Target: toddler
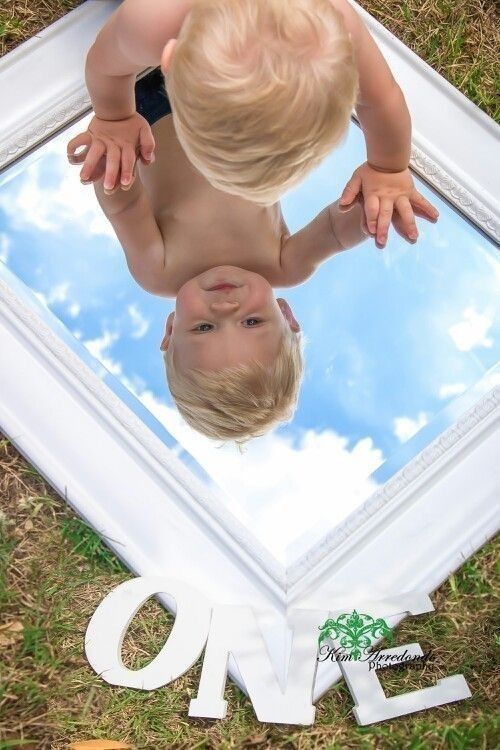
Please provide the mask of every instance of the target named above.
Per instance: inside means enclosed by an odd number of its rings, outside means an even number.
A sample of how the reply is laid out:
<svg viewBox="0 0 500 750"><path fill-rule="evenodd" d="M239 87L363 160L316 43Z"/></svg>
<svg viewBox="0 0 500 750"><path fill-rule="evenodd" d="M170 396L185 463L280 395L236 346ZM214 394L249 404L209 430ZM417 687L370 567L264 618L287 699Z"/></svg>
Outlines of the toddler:
<svg viewBox="0 0 500 750"><path fill-rule="evenodd" d="M361 202L342 210L336 202L323 210L309 225L290 237L278 203L265 207L214 188L189 162L176 136L168 100L161 88L161 77L156 70L137 83L137 106L151 125L157 145L157 157L150 167L139 163L138 174L127 192L117 187L105 193L101 179L106 167L104 155L93 174L96 195L124 250L130 273L143 288L154 294L176 298L175 311L168 316L161 346L164 353L169 388L180 412L190 425L208 437L242 442L263 433L279 422L290 419L295 408L303 370L299 324L285 299L274 297L272 286L285 287L301 283L311 276L320 263L329 257L366 239Z"/></svg>
<svg viewBox="0 0 500 750"><path fill-rule="evenodd" d="M279 421L290 418L295 406L302 372L300 328L285 300L275 300L271 289L303 283L327 257L361 242L371 232L383 246L390 221L408 239L415 232L414 213L433 219L437 213L414 188L407 165L409 154L409 121L403 98L372 38L347 3L339 0L207 0L162 4L152 0L125 0L98 36L87 57L87 81L96 114L87 131L68 144L69 161L82 164L81 181L95 183L96 194L123 247L131 273L141 286L155 294L176 297L176 311L168 317L163 344L170 390L181 413L194 428L213 438L244 440L263 433ZM313 168L344 134L357 93L358 75L361 86L356 111L364 129L369 155L375 158L356 170L341 199L324 209L307 227L290 237L277 201L280 194ZM160 61L172 107L152 113L154 92L149 93L137 112L133 86L136 72Z"/></svg>

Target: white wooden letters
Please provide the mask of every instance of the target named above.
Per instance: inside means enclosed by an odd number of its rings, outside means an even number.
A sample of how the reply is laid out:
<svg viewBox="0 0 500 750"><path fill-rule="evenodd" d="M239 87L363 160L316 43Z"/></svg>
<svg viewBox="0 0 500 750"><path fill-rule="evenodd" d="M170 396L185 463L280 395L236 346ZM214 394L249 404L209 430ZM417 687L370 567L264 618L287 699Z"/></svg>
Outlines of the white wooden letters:
<svg viewBox="0 0 500 750"><path fill-rule="evenodd" d="M107 683L146 690L152 690L168 684L186 672L198 659L206 642L204 662L197 697L190 702L189 716L216 718L226 717L227 703L223 698L229 654L233 654L259 721L266 722L308 725L314 723L315 711L312 698L318 655L318 627L335 612L328 609L294 609L288 614L287 623L293 631L285 688L281 689L261 632L254 607L212 603L191 585L177 579L157 576L137 578L122 583L102 600L89 622L85 643L86 655L92 667ZM355 701L354 714L359 724L368 724L470 697L471 693L462 674L441 680L434 686L402 695L386 698L379 681L376 669L371 669L368 661L339 661L340 666ZM171 634L157 656L146 667L131 671L123 665L120 652L124 636L133 617L148 598L160 592L175 599L175 621ZM377 605L377 617L382 613L387 617L406 611L414 614L434 610L428 595L405 595ZM421 650L418 644L408 644L383 651L383 655L402 653L419 654Z"/></svg>

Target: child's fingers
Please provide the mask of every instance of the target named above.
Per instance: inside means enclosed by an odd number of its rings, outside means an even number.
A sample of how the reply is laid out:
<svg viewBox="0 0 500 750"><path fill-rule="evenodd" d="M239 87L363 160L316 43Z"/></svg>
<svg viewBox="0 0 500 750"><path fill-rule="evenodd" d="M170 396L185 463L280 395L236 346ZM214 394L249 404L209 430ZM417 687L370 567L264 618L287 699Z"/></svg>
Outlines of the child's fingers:
<svg viewBox="0 0 500 750"><path fill-rule="evenodd" d="M412 209L414 213L415 217L418 217L426 219L434 222L437 220L433 217L431 218L426 211L421 210L418 206L414 205L412 205Z"/></svg>
<svg viewBox="0 0 500 750"><path fill-rule="evenodd" d="M136 155L135 150L131 144L127 143L122 147L121 160L121 185L124 189L128 189L131 187L135 163L136 161Z"/></svg>
<svg viewBox="0 0 500 750"><path fill-rule="evenodd" d="M354 175L349 181L345 187L341 196L340 201L340 206L344 206L350 204L358 194L360 192L362 183L361 179L358 175Z"/></svg>
<svg viewBox="0 0 500 750"><path fill-rule="evenodd" d="M142 152L139 151L139 153L137 157L140 162L146 166L148 166L155 162L155 154L153 153L150 159L145 159L142 153Z"/></svg>
<svg viewBox="0 0 500 750"><path fill-rule="evenodd" d="M138 160L137 157L131 173L130 178L127 184L124 184L123 181L122 172L120 178L120 182L118 185L122 190L127 191L131 189L136 179L136 173Z"/></svg>
<svg viewBox="0 0 500 750"><path fill-rule="evenodd" d="M376 237L377 243L382 246L386 245L389 227L390 226L393 213L393 201L389 198L380 198L379 212L377 224Z"/></svg>
<svg viewBox="0 0 500 750"><path fill-rule="evenodd" d="M120 149L115 143L109 143L107 147L106 158L106 166L103 187L105 192L111 191L115 186L119 174L121 161L121 154Z"/></svg>
<svg viewBox="0 0 500 750"><path fill-rule="evenodd" d="M135 181L136 177L135 170L132 176L131 180L129 184L126 188L124 188L122 189L128 190L132 187Z"/></svg>
<svg viewBox="0 0 500 750"><path fill-rule="evenodd" d="M70 163L75 165L79 165L84 163L86 158L87 157L90 146L83 148L79 153L72 157L68 157Z"/></svg>
<svg viewBox="0 0 500 750"><path fill-rule="evenodd" d="M83 132L74 137L67 145L67 157L70 162L75 164L82 163L92 142L92 134L88 131ZM84 149L80 154L75 152L80 149Z"/></svg>
<svg viewBox="0 0 500 750"><path fill-rule="evenodd" d="M116 193L117 191L121 189L120 184L116 182L115 187L110 190L106 190L106 194L108 195L112 195Z"/></svg>
<svg viewBox="0 0 500 750"><path fill-rule="evenodd" d="M398 235L401 236L404 240L408 241L408 237L407 236L403 230L401 224L401 220L398 213L396 211L393 217L393 226Z"/></svg>
<svg viewBox="0 0 500 750"><path fill-rule="evenodd" d="M102 155L92 173L90 179L93 182L99 181L103 179L105 171L106 163L106 154Z"/></svg>
<svg viewBox="0 0 500 750"><path fill-rule="evenodd" d="M70 155L68 152L68 159L71 164L78 165L84 163L91 145L90 143L87 145L83 145L75 149L74 153Z"/></svg>
<svg viewBox="0 0 500 750"><path fill-rule="evenodd" d="M99 139L93 139L92 143L88 151L84 164L80 173L80 178L82 182L89 182L99 161L106 151L106 145Z"/></svg>
<svg viewBox="0 0 500 750"><path fill-rule="evenodd" d="M402 231L404 231L407 239L414 242L418 239L418 230L416 225L414 212L409 199L405 196L399 196L396 200L395 206L401 219Z"/></svg>
<svg viewBox="0 0 500 750"><path fill-rule="evenodd" d="M367 223L364 208L362 201L359 201L361 205L362 210L361 213L361 223L362 229L365 235L369 236L370 234Z"/></svg>
<svg viewBox="0 0 500 750"><path fill-rule="evenodd" d="M416 190L414 190L410 197L410 201L413 207L418 210L427 218L432 220L436 220L439 216L439 211L426 199Z"/></svg>
<svg viewBox="0 0 500 750"><path fill-rule="evenodd" d="M373 235L377 234L376 233L377 225L377 221L379 213L380 202L377 195L372 194L365 198L365 213L369 232Z"/></svg>
<svg viewBox="0 0 500 750"><path fill-rule="evenodd" d="M148 124L148 126L143 126L140 130L139 136L140 144L140 150L141 154L144 159L146 164L148 164L154 161L154 155L155 141L151 129Z"/></svg>

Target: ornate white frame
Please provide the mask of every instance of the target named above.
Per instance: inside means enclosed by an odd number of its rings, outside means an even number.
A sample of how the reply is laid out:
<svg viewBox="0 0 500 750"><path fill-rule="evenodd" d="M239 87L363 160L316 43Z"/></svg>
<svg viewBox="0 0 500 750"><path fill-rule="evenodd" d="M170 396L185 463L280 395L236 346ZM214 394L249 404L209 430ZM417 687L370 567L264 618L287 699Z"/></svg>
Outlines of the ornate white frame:
<svg viewBox="0 0 500 750"><path fill-rule="evenodd" d="M278 675L284 679L288 638L285 615L291 607L355 606L356 601L380 599L411 591L431 592L498 529L498 520L500 433L500 387L489 392L354 513L286 570L136 415L69 346L57 321L50 324L31 294L5 269L0 268L0 427L74 509L90 523L131 570L140 575L164 575L189 581L215 601L233 604L250 604L270 614L261 627ZM500 175L489 168L500 128L368 15L358 8L391 64L407 96L414 122L413 167L493 239L500 239ZM117 3L113 0L90 0L0 61L0 100L11 104L0 116L0 167L8 165L86 111L90 107L83 80L83 57L95 34ZM323 662L318 668L313 699L318 700L341 674L332 662ZM231 656L228 671L243 691L245 687ZM433 122L425 122L423 102L434 101ZM470 139L470 152L463 154L463 138ZM452 132L442 130L447 118L453 122ZM171 609L169 597L158 597Z"/></svg>

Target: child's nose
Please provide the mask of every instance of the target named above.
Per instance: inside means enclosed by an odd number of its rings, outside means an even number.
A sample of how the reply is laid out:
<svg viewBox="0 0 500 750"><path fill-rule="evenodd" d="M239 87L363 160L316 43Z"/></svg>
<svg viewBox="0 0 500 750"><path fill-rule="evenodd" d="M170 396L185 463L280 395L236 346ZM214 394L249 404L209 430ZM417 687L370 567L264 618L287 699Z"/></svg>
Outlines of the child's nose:
<svg viewBox="0 0 500 750"><path fill-rule="evenodd" d="M213 312L226 313L230 313L237 310L240 306L238 301L224 300L220 300L218 301L214 301L210 304L210 308Z"/></svg>

